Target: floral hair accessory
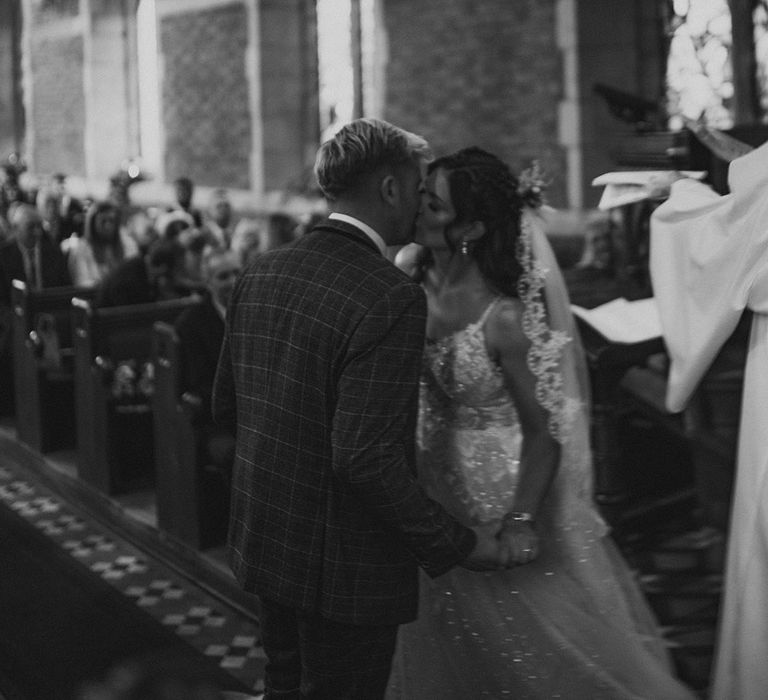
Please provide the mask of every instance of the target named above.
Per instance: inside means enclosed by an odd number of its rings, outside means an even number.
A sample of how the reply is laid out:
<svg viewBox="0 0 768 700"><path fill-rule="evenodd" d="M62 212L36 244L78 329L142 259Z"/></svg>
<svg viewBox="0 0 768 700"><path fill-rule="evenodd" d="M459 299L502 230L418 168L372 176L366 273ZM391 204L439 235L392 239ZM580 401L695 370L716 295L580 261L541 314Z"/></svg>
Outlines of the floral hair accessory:
<svg viewBox="0 0 768 700"><path fill-rule="evenodd" d="M545 180L544 175L539 165L538 161L534 160L529 168L527 168L520 173L518 177L518 184L516 193L524 205L536 209L542 206L544 197L544 192L549 183Z"/></svg>

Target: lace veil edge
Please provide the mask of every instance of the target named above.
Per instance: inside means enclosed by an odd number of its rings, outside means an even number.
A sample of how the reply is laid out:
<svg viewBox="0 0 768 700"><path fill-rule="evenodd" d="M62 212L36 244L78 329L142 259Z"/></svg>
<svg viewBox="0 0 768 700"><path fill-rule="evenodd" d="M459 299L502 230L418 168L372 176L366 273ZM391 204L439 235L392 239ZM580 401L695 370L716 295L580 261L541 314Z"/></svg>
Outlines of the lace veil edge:
<svg viewBox="0 0 768 700"><path fill-rule="evenodd" d="M561 445L571 436L577 419L588 411L589 395L586 370L579 338L570 308L570 303L563 278L551 247L544 231L542 218L538 212L530 207L524 207L521 219L521 233L517 246L517 257L523 271L518 282L518 293L523 304L523 332L531 342L526 362L536 379L536 399L549 415L549 432Z"/></svg>

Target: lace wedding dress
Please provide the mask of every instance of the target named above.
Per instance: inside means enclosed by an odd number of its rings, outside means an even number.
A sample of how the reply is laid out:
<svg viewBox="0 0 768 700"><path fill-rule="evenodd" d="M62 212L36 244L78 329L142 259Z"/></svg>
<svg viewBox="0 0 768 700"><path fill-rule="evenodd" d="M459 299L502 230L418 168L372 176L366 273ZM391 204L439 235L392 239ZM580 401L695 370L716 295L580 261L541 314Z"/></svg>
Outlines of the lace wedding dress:
<svg viewBox="0 0 768 700"><path fill-rule="evenodd" d="M650 612L625 563L607 535L605 525L592 506L587 414L582 401L561 435L562 453L560 468L537 522L542 552L535 562L505 571L478 574L458 567L433 581L422 575L419 620L401 628L388 697L414 700L496 698L624 699L672 700L695 697L675 677ZM496 521L513 508L522 438L521 426L498 367L488 358L483 327L497 303L509 303L497 299L476 323L453 335L428 344L424 357L418 441L420 478L429 494L467 526ZM545 351L538 371L549 366Z"/></svg>

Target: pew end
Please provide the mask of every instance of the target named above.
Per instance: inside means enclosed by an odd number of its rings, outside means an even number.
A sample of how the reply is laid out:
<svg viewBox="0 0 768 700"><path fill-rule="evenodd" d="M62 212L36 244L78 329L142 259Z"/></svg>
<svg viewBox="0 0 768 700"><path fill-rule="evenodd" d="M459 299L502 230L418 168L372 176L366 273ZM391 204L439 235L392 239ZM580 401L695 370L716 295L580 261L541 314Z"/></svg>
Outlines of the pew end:
<svg viewBox="0 0 768 700"><path fill-rule="evenodd" d="M76 428L74 418L74 354L72 328L72 298L78 296L87 300L94 296L94 289L73 286L49 288L38 290L30 289L22 280L12 280L13 338L13 362L15 406L17 433L19 440L41 453L62 449L71 449L75 447Z"/></svg>
<svg viewBox="0 0 768 700"><path fill-rule="evenodd" d="M183 392L180 371L180 341L172 325L158 321L153 328L153 361L155 368L155 390L152 400L155 435L157 514L159 528L176 539L198 550L203 550L223 544L226 538L229 504L228 486L220 474L205 462L205 432L200 425L202 398L191 392Z"/></svg>
<svg viewBox="0 0 768 700"><path fill-rule="evenodd" d="M74 344L75 400L77 432L77 460L79 477L106 495L117 495L138 489L151 487L155 479L154 433L151 405L151 398L154 391L154 367L151 361L153 324L159 320L172 321L185 309L200 302L195 296L147 304L101 308L93 306L89 300L78 298L72 299Z"/></svg>

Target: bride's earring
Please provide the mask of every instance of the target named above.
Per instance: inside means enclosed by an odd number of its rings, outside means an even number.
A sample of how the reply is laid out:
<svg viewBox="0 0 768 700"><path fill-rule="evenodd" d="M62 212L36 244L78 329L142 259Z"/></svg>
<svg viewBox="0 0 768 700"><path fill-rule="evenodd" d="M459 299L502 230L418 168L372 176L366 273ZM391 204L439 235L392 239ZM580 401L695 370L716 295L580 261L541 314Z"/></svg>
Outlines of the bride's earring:
<svg viewBox="0 0 768 700"><path fill-rule="evenodd" d="M467 256L469 251L468 245L468 241L465 239L461 241L460 251L463 256Z"/></svg>

